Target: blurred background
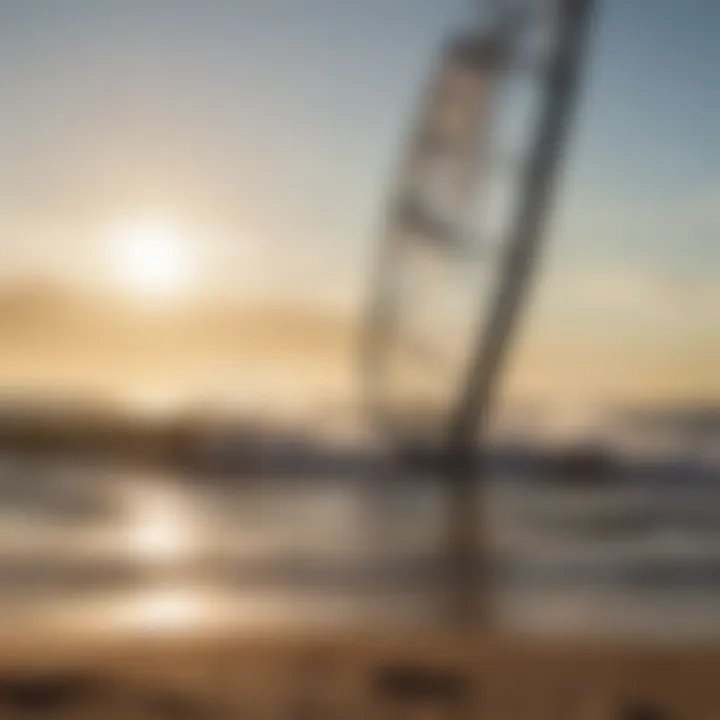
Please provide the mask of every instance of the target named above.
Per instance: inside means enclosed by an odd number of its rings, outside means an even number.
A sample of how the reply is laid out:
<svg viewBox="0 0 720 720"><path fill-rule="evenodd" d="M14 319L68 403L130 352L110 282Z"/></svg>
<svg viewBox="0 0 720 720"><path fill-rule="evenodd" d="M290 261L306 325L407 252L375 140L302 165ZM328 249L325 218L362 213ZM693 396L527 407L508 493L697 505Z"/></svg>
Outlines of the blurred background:
<svg viewBox="0 0 720 720"><path fill-rule="evenodd" d="M250 628L316 624L431 623L442 592L443 478L397 477L385 471L387 442L363 413L357 358L384 208L419 98L443 40L468 18L467 2L458 1L193 0L0 0L0 405L0 606L8 632L196 632L220 625ZM711 0L598 0L579 108L541 266L493 415L483 510L490 526L499 623L521 631L689 636L720 633L720 372L720 85L720 6ZM522 114L516 102L508 102L501 128L509 128ZM451 319L436 341L452 343Z"/></svg>

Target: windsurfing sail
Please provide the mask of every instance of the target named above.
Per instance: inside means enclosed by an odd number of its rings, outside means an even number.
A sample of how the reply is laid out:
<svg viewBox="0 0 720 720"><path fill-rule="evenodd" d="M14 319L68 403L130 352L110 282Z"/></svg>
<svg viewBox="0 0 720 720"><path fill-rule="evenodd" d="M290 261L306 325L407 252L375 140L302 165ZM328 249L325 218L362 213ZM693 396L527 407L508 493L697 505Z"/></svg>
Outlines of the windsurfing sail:
<svg viewBox="0 0 720 720"><path fill-rule="evenodd" d="M476 27L451 39L444 47L427 89L389 207L364 351L364 379L371 422L391 448L435 448L446 461L449 495L449 563L458 614L464 618L476 604L475 582L478 560L477 469L473 462L506 355L536 259L575 99L592 0L495 0Z"/></svg>

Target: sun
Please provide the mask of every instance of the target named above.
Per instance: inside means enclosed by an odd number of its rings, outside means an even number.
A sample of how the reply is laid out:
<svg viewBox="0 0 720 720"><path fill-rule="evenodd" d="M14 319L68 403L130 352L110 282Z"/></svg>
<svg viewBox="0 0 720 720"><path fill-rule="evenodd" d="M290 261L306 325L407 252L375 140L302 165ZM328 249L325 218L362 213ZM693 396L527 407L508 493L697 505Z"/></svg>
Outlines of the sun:
<svg viewBox="0 0 720 720"><path fill-rule="evenodd" d="M157 296L180 291L190 283L194 263L187 238L180 227L169 221L151 218L119 223L113 229L111 235L111 253L116 279L124 289L145 296Z"/></svg>

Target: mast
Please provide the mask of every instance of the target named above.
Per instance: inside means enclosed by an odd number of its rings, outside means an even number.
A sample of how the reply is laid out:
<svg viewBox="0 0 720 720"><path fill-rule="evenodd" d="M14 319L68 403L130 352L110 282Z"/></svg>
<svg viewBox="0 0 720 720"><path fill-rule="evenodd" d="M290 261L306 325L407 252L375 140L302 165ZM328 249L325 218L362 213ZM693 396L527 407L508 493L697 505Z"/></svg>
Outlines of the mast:
<svg viewBox="0 0 720 720"><path fill-rule="evenodd" d="M366 397L373 422L402 458L408 446L420 447L437 459L446 491L448 533L446 565L450 620L464 628L487 614L490 575L480 519L478 449L500 371L533 268L576 93L590 0L491 0L477 3L471 30L452 37L444 47L425 94L389 206L363 358ZM492 177L508 169L494 144L498 110L509 79L520 72L538 84L540 103L523 157L512 159L518 167L516 202L509 223L498 238L481 237L472 224L473 211ZM523 48L521 39L537 21L548 24L550 37L549 49L540 58ZM468 281L471 294L469 329L461 331L451 299L460 283ZM479 257L492 282L480 280ZM493 240L493 253L486 252Z"/></svg>
<svg viewBox="0 0 720 720"><path fill-rule="evenodd" d="M544 224L547 217L576 99L587 29L593 0L556 0L556 39L545 69L540 67L539 77L544 97L536 133L520 183L519 201L498 270L499 282L487 315L488 321L477 338L474 356L460 390L450 423L448 438L449 456L456 460L450 464L449 501L449 539L450 567L455 575L453 584L455 596L454 618L461 626L472 620L486 625L490 620L492 572L489 562L479 506L479 485L482 481L482 467L473 462L478 444L483 439L499 378L519 316L525 302L532 273L536 269ZM530 62L524 70L531 72L537 68Z"/></svg>

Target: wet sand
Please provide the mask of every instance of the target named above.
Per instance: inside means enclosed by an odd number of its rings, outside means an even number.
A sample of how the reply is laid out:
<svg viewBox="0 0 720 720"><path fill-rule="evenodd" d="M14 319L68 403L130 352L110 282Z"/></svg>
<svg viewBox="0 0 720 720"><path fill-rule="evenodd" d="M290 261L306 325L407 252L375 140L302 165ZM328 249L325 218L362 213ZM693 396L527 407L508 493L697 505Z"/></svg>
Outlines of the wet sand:
<svg viewBox="0 0 720 720"><path fill-rule="evenodd" d="M720 708L720 646L536 642L477 634L399 633L383 634L283 634L249 636L161 637L109 642L88 639L60 645L20 639L4 643L0 675L0 706L3 717L221 718L248 717L279 718L416 717L407 711L431 711L426 717L569 718L714 718Z"/></svg>

